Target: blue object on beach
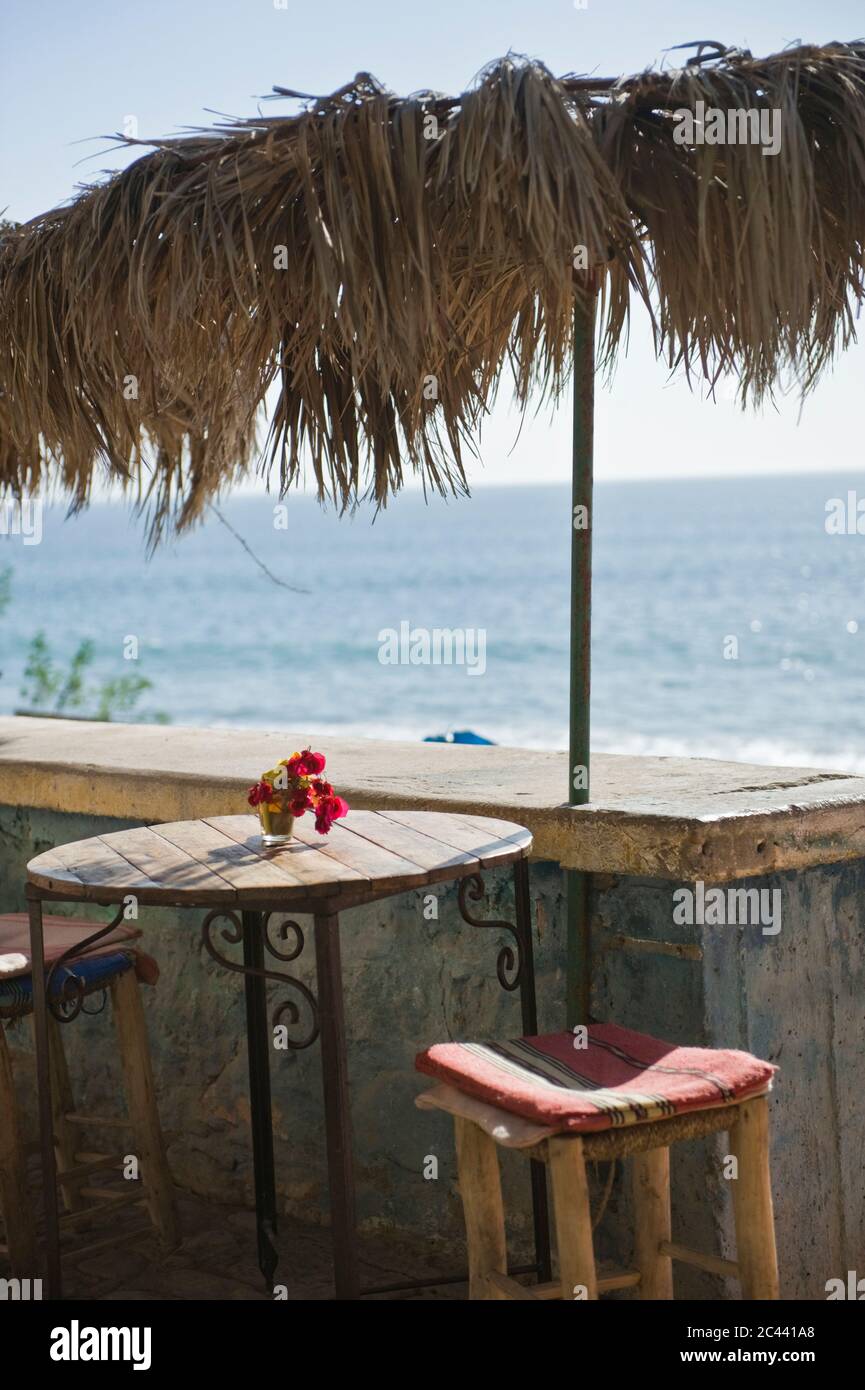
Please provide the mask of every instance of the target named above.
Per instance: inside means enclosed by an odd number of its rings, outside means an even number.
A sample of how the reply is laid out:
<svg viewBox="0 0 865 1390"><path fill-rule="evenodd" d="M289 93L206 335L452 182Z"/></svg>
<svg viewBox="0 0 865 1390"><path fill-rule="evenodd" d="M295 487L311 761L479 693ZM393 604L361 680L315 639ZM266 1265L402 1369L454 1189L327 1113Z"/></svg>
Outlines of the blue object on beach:
<svg viewBox="0 0 865 1390"><path fill-rule="evenodd" d="M426 736L422 741L429 742L464 744L487 745L494 746L494 741L483 737L470 730L463 730L450 732L444 735L432 736Z"/></svg>

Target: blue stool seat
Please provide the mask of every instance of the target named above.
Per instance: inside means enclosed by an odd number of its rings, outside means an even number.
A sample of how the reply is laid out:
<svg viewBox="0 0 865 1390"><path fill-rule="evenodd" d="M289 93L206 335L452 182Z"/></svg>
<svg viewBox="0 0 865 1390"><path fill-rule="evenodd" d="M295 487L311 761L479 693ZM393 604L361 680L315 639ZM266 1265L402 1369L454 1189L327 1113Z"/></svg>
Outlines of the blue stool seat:
<svg viewBox="0 0 865 1390"><path fill-rule="evenodd" d="M134 953L121 951L113 954L80 958L59 969L52 980L51 995L52 1000L62 1000L67 983L73 983L76 998L80 993L85 995L102 989L114 978L135 966ZM16 1018L32 1012L33 1003L32 975L23 975L0 982L0 1018Z"/></svg>

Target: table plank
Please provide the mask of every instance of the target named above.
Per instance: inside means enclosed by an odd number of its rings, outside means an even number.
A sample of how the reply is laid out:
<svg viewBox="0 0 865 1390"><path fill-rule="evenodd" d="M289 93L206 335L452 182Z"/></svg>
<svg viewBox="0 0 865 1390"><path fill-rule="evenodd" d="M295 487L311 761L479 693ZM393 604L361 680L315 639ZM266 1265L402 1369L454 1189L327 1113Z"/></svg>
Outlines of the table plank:
<svg viewBox="0 0 865 1390"><path fill-rule="evenodd" d="M463 850L476 856L482 867L493 867L499 863L507 863L521 857L521 852L529 848L533 839L530 832L514 825L512 836L501 838L490 832L481 816L477 829L449 813L382 810L379 815L398 824L418 829L453 849Z"/></svg>
<svg viewBox="0 0 865 1390"><path fill-rule="evenodd" d="M355 869L321 854L319 843L306 843L298 839L284 846L264 847L261 842L261 829L259 819L246 813L208 818L208 823L230 838L260 854L263 861L273 864L292 876L309 891L326 896L337 891L342 886L363 888L369 885L367 877Z"/></svg>
<svg viewBox="0 0 865 1390"><path fill-rule="evenodd" d="M372 811L352 811L339 825L356 834L398 854L427 872L429 880L452 877L455 869L477 870L480 866L476 856L461 850L450 850L440 841L411 826L399 824Z"/></svg>
<svg viewBox="0 0 865 1390"><path fill-rule="evenodd" d="M71 870L64 865L52 850L43 852L28 863L28 878L43 887L53 891L61 888L71 896L86 896L88 892L86 884Z"/></svg>
<svg viewBox="0 0 865 1390"><path fill-rule="evenodd" d="M365 877L370 887L386 893L392 887L397 891L410 888L429 881L428 873L416 864L391 851L363 838L337 822L326 836L319 835L311 818L307 823L305 818L295 821L294 835L308 845L314 845L321 855L353 869Z"/></svg>
<svg viewBox="0 0 865 1390"><path fill-rule="evenodd" d="M89 890L97 887L137 889L159 889L159 883L131 864L117 851L98 837L54 847L49 853L61 865L68 870Z"/></svg>
<svg viewBox="0 0 865 1390"><path fill-rule="evenodd" d="M495 817L477 815L472 813L455 812L447 814L454 820L465 823L478 830L498 836L503 839L514 841L521 845L531 845L532 835L528 829L515 822Z"/></svg>
<svg viewBox="0 0 865 1390"><path fill-rule="evenodd" d="M205 871L218 876L235 890L266 891L271 889L282 891L300 886L301 880L259 854L251 845L241 844L211 822L203 820L160 824L155 830L168 849L174 849L185 858L196 863Z"/></svg>
<svg viewBox="0 0 865 1390"><path fill-rule="evenodd" d="M150 880L164 890L186 892L202 891L224 897L234 895L231 881L170 842L161 833L164 826L135 828L100 836L101 840L119 853Z"/></svg>

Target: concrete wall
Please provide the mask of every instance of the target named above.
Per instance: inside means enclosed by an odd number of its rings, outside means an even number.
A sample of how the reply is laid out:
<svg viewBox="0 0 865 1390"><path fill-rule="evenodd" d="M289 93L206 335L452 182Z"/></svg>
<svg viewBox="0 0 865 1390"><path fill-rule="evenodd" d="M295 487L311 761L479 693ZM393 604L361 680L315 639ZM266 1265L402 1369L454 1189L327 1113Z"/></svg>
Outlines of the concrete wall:
<svg viewBox="0 0 865 1390"><path fill-rule="evenodd" d="M861 1081L865 1070L865 862L749 881L782 891L782 931L765 937L758 927L677 927L672 924L673 883L654 879L596 877L593 904L593 1013L680 1043L746 1047L782 1066L773 1101L774 1183L783 1290L787 1297L825 1298L825 1280L865 1266L865 1098ZM415 892L345 915L342 939L361 1222L370 1227L395 1226L421 1234L448 1259L457 1253L462 1228L448 1118L412 1106L422 1082L413 1069L414 1052L434 1039L516 1035L520 1029L518 996L501 991L494 972L498 947L506 938L462 924L452 887L437 890L439 920L424 920L424 895ZM252 1200L242 979L217 967L200 944L202 914L142 908L145 944L163 968L159 986L145 995L163 1124L174 1133L169 1158L180 1185L230 1200ZM327 1205L318 1046L304 1052L274 1051L272 1064L278 1184L285 1209L307 1221L325 1220ZM674 1239L731 1256L728 1185L722 1175L722 1139L678 1148L674 1156ZM25 862L43 848L136 823L8 806L0 809L0 908L22 909ZM532 891L541 1029L563 1026L564 880L558 865L532 864ZM64 1034L82 1107L117 1106L119 1094L110 1021L105 1016L78 1019ZM631 1248L627 1188L618 1172L599 1237L600 1252L626 1263ZM508 1154L504 1174L517 1254L525 1254L528 1217L525 1163ZM708 1298L736 1296L736 1286L684 1270L677 1294ZM489 916L513 916L510 872L488 872ZM28 1111L33 1113L28 1030L19 1024L10 1035ZM618 944L619 934L661 944L679 941L685 957ZM310 939L294 973L314 985L314 950ZM439 1158L438 1181L422 1177L428 1154Z"/></svg>
<svg viewBox="0 0 865 1390"><path fill-rule="evenodd" d="M672 894L677 885L642 878L599 882L593 924L595 1013L677 1042L746 1049L779 1065L771 1101L773 1183L782 1297L826 1298L825 1281L865 1267L865 913L865 861L745 881L735 886L777 889L781 895L781 931L765 936L759 926L675 926L672 922ZM734 1257L728 1182L723 1176L724 1139L677 1147L673 1157L674 1240ZM702 960L618 948L613 939L621 932L655 942L678 941L701 949ZM605 1229L619 1258L629 1250L626 1202L620 1185ZM737 1288L688 1271L679 1288L695 1296L722 1297Z"/></svg>

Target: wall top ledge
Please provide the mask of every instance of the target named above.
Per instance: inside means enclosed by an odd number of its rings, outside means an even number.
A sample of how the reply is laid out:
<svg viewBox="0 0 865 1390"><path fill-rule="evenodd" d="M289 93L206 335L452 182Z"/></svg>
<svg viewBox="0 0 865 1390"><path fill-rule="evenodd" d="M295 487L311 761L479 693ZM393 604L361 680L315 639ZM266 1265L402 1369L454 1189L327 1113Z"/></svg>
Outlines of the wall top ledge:
<svg viewBox="0 0 865 1390"><path fill-rule="evenodd" d="M493 815L520 822L533 830L535 856L586 871L714 882L865 857L865 777L812 769L768 767L704 759L595 754L592 763L592 805L571 810L558 799L567 778L566 753L498 747L392 742L262 730L113 724L56 719L0 717L0 803L144 822L170 821L245 810L244 790L268 765L310 743L325 750L335 785L354 807L452 810Z"/></svg>

